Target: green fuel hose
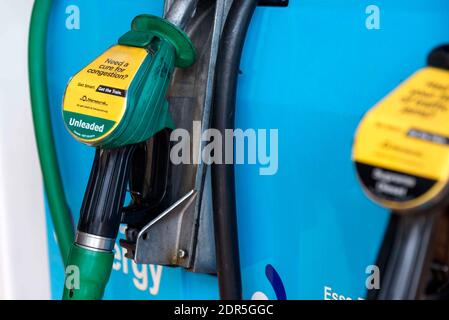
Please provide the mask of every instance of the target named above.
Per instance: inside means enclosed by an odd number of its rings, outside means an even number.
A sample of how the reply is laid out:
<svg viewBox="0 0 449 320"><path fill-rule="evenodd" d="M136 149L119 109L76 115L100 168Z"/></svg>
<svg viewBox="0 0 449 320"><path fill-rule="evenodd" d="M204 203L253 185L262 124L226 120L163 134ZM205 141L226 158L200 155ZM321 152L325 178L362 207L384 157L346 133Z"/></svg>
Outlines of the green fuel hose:
<svg viewBox="0 0 449 320"><path fill-rule="evenodd" d="M68 206L66 200L58 165L52 132L49 108L48 97L46 72L46 43L48 22L51 10L52 0L35 0L31 18L29 37L28 59L29 69L29 78L32 112L35 134L45 190L47 195L49 207L55 231L56 237L64 264L66 264L68 257L74 238L74 230Z"/></svg>

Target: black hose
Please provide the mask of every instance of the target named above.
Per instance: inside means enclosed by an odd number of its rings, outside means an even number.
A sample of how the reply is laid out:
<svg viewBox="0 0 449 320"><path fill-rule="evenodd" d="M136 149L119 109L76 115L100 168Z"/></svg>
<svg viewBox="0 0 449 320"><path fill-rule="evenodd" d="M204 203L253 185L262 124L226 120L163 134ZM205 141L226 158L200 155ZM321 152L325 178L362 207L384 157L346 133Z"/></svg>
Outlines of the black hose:
<svg viewBox="0 0 449 320"><path fill-rule="evenodd" d="M380 250L376 264L380 270L380 288L377 290L373 289L368 291L368 300L410 300L423 299L429 278L432 253L434 249L435 241L435 227L436 221L441 212L430 212L412 213L405 214L393 212Z"/></svg>
<svg viewBox="0 0 449 320"><path fill-rule="evenodd" d="M238 238L234 175L234 166L230 164L212 164L212 186L215 240L218 282L221 300L240 300L242 296L242 290ZM218 54L216 68L215 89L212 119L212 127L218 129L224 137L225 129L234 129L234 124L237 86L240 62L247 31L258 0L234 0L224 27ZM225 147L223 143L222 154L224 159Z"/></svg>

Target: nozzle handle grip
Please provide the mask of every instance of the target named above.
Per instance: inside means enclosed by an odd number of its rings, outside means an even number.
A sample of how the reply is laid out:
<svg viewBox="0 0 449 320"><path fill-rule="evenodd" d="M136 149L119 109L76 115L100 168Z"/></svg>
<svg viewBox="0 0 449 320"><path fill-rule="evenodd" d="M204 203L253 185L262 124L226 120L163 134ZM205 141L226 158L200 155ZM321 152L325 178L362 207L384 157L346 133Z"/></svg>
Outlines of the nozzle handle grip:
<svg viewBox="0 0 449 320"><path fill-rule="evenodd" d="M97 236L112 239L116 238L121 220L121 216L125 198L130 169L131 157L137 145L129 145L123 147L111 149L97 149L82 205L78 227L78 231Z"/></svg>

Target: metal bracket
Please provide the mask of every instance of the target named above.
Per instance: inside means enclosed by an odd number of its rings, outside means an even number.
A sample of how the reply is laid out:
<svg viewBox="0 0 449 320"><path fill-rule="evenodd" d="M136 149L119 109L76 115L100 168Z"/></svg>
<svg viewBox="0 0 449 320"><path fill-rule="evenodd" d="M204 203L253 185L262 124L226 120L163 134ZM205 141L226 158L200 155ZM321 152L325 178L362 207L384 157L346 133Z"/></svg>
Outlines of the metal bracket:
<svg viewBox="0 0 449 320"><path fill-rule="evenodd" d="M129 225L126 234L126 241L120 241L127 250L127 256L134 259L137 263L154 264L183 267L190 271L211 274L216 273L210 174L208 166L201 161L199 163L175 165L170 162L168 170L168 182L160 215L155 211L156 218L144 225ZM195 65L187 69L176 69L168 95L170 108L176 127L189 131L191 139L191 153L195 158L200 155L203 147L201 139L202 133L209 128L210 116L214 84L215 66L222 29L232 0L199 0L193 17L187 25L185 30L198 50L198 60ZM201 122L200 136L193 134L193 121ZM166 0L165 11L169 10L172 0ZM199 141L192 141L195 136Z"/></svg>
<svg viewBox="0 0 449 320"><path fill-rule="evenodd" d="M192 265L194 254L193 250L195 242L194 240L195 236L192 232L195 228L195 201L197 197L197 193L192 190L172 206L157 217L142 229L138 235L134 259L136 263L150 263L162 265L176 265L189 269Z"/></svg>

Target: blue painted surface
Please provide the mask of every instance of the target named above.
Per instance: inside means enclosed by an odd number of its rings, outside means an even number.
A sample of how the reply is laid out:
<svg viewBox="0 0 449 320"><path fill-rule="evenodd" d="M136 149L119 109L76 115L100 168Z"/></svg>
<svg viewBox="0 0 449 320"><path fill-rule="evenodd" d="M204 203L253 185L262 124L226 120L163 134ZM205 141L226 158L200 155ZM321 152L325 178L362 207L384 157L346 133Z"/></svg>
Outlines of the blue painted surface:
<svg viewBox="0 0 449 320"><path fill-rule="evenodd" d="M242 60L237 104L236 127L243 128L279 129L279 169L275 176L259 176L259 167L252 165L236 165L236 184L244 295L248 299L258 290L275 300L276 294L265 273L267 265L272 265L282 281L289 299L323 299L325 286L342 295L353 298L364 297L365 267L374 263L389 214L370 202L359 188L350 159L353 134L362 115L380 99L417 69L424 66L427 53L435 46L449 41L449 11L445 0L412 1L362 0L291 0L289 9L271 8L258 8L250 28ZM55 2L50 26L48 50L48 74L53 122L58 154L69 203L76 221L93 157L93 150L78 143L64 130L60 108L63 92L69 77L111 45L127 30L133 17L141 13L161 14L162 1L130 0L60 0ZM213 276L197 275L177 269L163 268L160 288L156 295L150 267L136 266L117 258L111 281L107 289L106 298L136 299L172 298L176 299L203 298L218 298L216 280ZM49 221L49 239L53 297L59 299L63 278L62 267ZM366 7L373 3L381 9L381 30L369 30L365 27ZM81 9L81 30L65 29L66 7L74 3Z"/></svg>

